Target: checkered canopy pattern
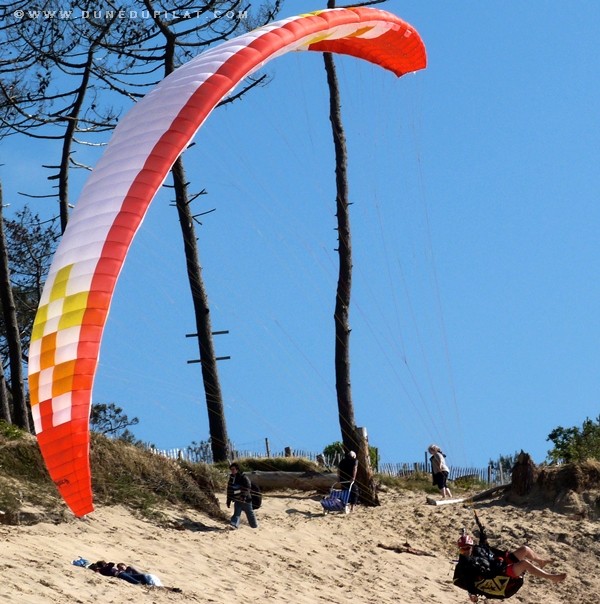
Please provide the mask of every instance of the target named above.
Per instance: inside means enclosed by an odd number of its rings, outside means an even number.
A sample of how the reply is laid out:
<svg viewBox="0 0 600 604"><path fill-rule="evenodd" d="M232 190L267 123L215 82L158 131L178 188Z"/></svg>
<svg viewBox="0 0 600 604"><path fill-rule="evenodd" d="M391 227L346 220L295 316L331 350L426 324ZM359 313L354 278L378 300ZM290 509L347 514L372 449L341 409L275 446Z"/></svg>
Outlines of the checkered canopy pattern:
<svg viewBox="0 0 600 604"><path fill-rule="evenodd" d="M93 385L102 335L114 289L128 250L151 201L173 165L215 106L243 80L270 60L289 51L309 50L350 55L375 63L399 76L422 69L426 63L425 48L417 32L397 17L385 11L369 8L346 8L320 11L275 22L216 46L177 69L134 106L116 128L102 157L90 176L77 203L53 260L35 321L29 359L29 380L33 418L42 453L51 476L66 502L78 517L93 511L89 457L89 418Z"/></svg>

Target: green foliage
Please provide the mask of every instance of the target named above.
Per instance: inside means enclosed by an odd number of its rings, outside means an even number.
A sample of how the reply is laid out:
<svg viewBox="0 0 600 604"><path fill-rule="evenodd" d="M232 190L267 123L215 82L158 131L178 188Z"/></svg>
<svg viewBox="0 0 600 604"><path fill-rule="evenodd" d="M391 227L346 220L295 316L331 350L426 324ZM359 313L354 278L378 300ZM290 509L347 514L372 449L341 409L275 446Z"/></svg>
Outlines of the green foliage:
<svg viewBox="0 0 600 604"><path fill-rule="evenodd" d="M510 455L500 455L496 461L490 459L488 465L494 470L499 471L501 468L503 472L508 474L511 472L519 454L519 452L515 452L514 454Z"/></svg>
<svg viewBox="0 0 600 604"><path fill-rule="evenodd" d="M327 458L332 459L337 455L339 457L344 455L344 448L343 443L339 441L336 441L324 447L323 453Z"/></svg>
<svg viewBox="0 0 600 604"><path fill-rule="evenodd" d="M10 424L4 420L0 420L0 436L1 436L8 440L17 440L22 438L28 433L14 425Z"/></svg>
<svg viewBox="0 0 600 604"><path fill-rule="evenodd" d="M140 443L128 428L139 423L139 419L136 417L129 419L122 409L113 403L107 404L96 403L92 405L90 420L90 429L95 432L121 440L127 443L136 445Z"/></svg>
<svg viewBox="0 0 600 604"><path fill-rule="evenodd" d="M212 443L210 436L208 439L200 442L192 441L191 444L186 447L186 450L188 457L196 462L200 462L209 464L213 462ZM228 439L227 450L231 452L235 450L233 443ZM231 456L235 456L233 452Z"/></svg>
<svg viewBox="0 0 600 604"><path fill-rule="evenodd" d="M328 460L332 460L337 456L340 460L344 455L344 447L343 443L339 441L335 441L329 445L325 446L323 450L323 453ZM371 466L373 468L378 468L379 458L378 453L378 449L373 446L369 446L369 454Z"/></svg>
<svg viewBox="0 0 600 604"><path fill-rule="evenodd" d="M196 461L200 462L209 463L212 461L212 450L210 438L208 440L199 442L193 441L186 449L188 455Z"/></svg>
<svg viewBox="0 0 600 604"><path fill-rule="evenodd" d="M564 428L560 426L554 429L548 436L547 441L553 442L554 448L548 451L548 458L551 462L560 463L583 462L589 459L593 459L600 460L600 416L598 416L594 422L587 417L581 428L577 427Z"/></svg>

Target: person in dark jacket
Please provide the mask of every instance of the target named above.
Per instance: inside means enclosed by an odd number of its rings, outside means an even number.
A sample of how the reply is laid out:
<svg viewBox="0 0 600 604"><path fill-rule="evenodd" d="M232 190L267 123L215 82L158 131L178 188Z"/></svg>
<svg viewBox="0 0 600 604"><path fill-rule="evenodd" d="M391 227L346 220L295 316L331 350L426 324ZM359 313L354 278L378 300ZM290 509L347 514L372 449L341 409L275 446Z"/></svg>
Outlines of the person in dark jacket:
<svg viewBox="0 0 600 604"><path fill-rule="evenodd" d="M87 565L87 568L104 576L111 577L115 577L126 581L135 585L142 585L165 589L172 592L181 593L182 589L174 587L167 587L163 586L161 581L156 575L139 571L133 567L124 563L118 563L108 562L101 560L94 563ZM77 566L84 566L78 562Z"/></svg>
<svg viewBox="0 0 600 604"><path fill-rule="evenodd" d="M227 487L227 507L230 508L232 501L234 505L234 511L230 521L230 527L235 529L239 528L242 510L244 512L251 528L258 528L258 524L252 504L251 495L251 484L250 480L240 469L238 464L234 462L230 466L230 475Z"/></svg>
<svg viewBox="0 0 600 604"><path fill-rule="evenodd" d="M523 585L523 576L526 571L535 576L549 580L556 583L563 581L566 577L566 573L550 573L541 569L552 560L544 559L527 546L522 546L513 551L505 551L488 546L487 537L476 546L471 536L464 534L459 538L458 543L460 554L455 570L453 580L454 585L468 591L470 601L476 603L479 596L484 596L489 599L503 599L513 596Z"/></svg>
<svg viewBox="0 0 600 604"><path fill-rule="evenodd" d="M104 576L119 578L133 584L152 585L156 584L154 577L148 574L140 572L133 568L122 563L117 564L101 560L89 566L90 569ZM160 581L157 582L160 586Z"/></svg>
<svg viewBox="0 0 600 604"><path fill-rule="evenodd" d="M343 490L350 490L348 505L346 509L347 513L353 510L358 500L359 493L356 481L358 466L358 460L355 452L353 451L347 450L344 457L340 461L338 465L338 478Z"/></svg>

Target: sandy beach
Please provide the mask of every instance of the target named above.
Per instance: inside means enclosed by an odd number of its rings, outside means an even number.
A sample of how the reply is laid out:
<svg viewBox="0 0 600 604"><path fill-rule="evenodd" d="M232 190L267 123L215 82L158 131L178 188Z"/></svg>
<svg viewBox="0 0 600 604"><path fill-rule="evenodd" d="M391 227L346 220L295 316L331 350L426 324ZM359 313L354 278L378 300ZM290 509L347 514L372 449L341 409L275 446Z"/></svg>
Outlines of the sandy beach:
<svg viewBox="0 0 600 604"><path fill-rule="evenodd" d="M373 508L358 506L351 515L323 514L319 494L300 492L267 493L258 513L260 528L253 532L244 521L237 532L197 512L166 510L172 524L167 529L138 518L122 507L100 507L85 519L58 524L44 523L28 526L0 526L2 553L0 572L2 601L23 604L65 603L98 604L185 602L273 602L302 604L355 602L360 604L427 603L447 604L468 602L466 593L452 586L451 579L457 554L455 543L462 526L475 530L472 508L462 505L428 506L424 492L390 491L380 494L382 506ZM524 543L556 561L548 569L568 573L566 582L556 585L528 576L522 590L509 601L527 604L597 604L600 591L600 527L597 522L541 510L513 507L499 498L476 504L477 513L488 530L491 543L513 548ZM183 592L137 586L72 565L78 555L92 561L100 559L125 562L159 576L165 586L179 587Z"/></svg>

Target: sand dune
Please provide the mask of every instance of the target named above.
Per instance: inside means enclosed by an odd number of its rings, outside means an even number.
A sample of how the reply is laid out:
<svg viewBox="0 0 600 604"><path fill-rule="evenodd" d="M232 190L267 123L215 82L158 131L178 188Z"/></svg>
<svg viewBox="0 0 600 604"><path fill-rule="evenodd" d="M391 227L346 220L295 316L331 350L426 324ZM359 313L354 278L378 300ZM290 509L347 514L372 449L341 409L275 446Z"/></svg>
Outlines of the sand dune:
<svg viewBox="0 0 600 604"><path fill-rule="evenodd" d="M392 491L380 495L382 506L375 508L358 507L351 515L323 515L318 496L301 492L267 493L259 513L260 528L253 532L244 521L237 532L197 512L169 510L172 528L160 528L150 522L136 518L122 507L101 507L83 521L75 519L65 524L39 524L31 526L0 526L2 545L0 572L2 601L23 604L61 603L102 604L184 602L266 602L304 604L352 602L356 604L429 603L449 604L467 602L466 594L452 585L451 578L457 553L454 545L461 527L474 528L472 510L463 506L427 506L424 493ZM556 585L531 577L510 603L539 604L597 604L600 596L600 527L597 522L572 518L545 510L528 511L496 499L475 506L494 543L513 548L525 542L556 561L551 569L569 573L566 582ZM103 577L70 563L79 556L92 560L124 561L158 575L165 585L181 588L182 593L131 585L121 580ZM404 549L405 544L430 555L399 552L387 548Z"/></svg>

